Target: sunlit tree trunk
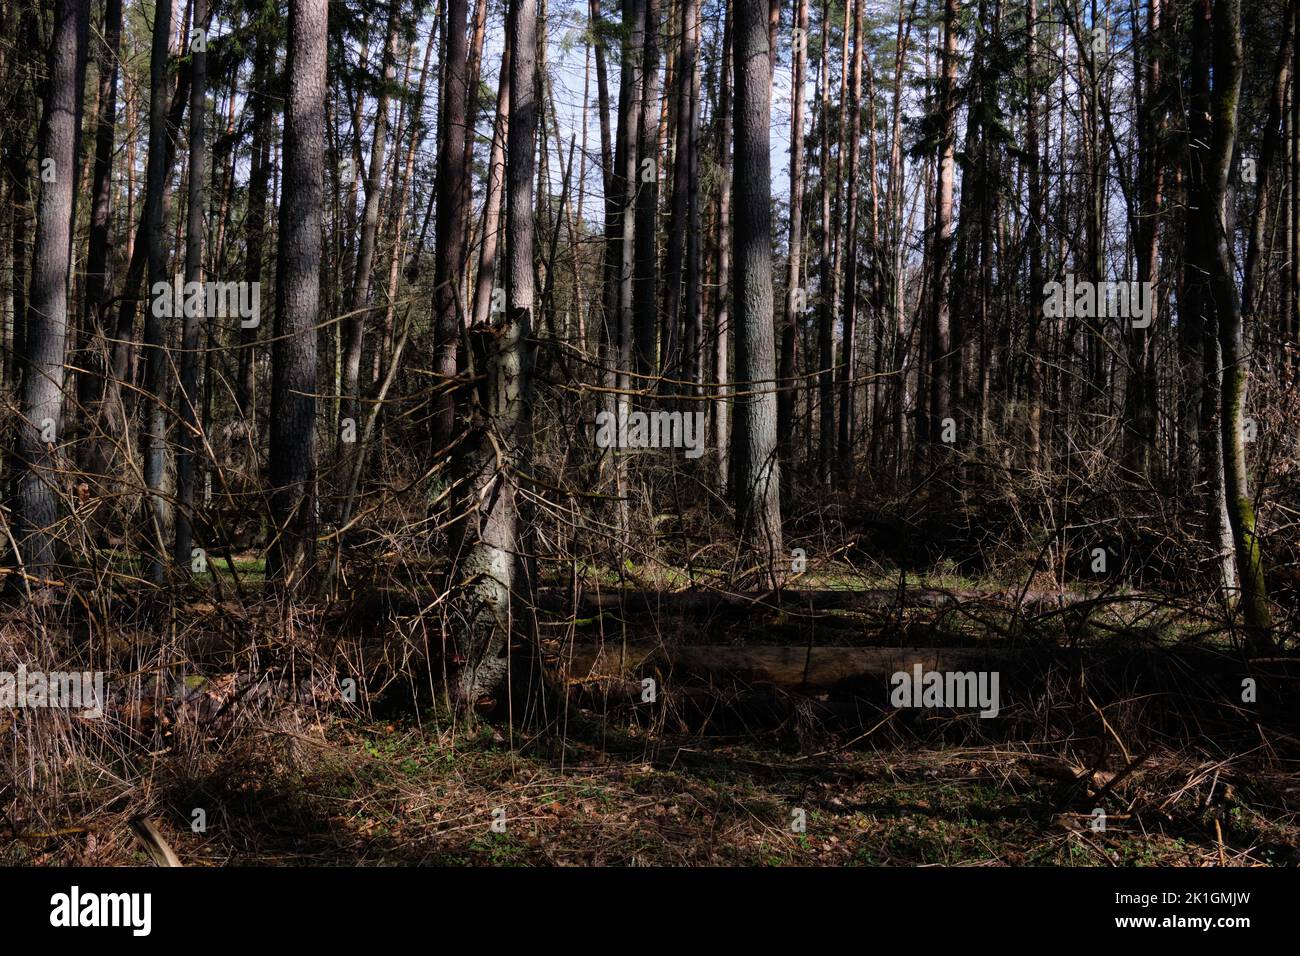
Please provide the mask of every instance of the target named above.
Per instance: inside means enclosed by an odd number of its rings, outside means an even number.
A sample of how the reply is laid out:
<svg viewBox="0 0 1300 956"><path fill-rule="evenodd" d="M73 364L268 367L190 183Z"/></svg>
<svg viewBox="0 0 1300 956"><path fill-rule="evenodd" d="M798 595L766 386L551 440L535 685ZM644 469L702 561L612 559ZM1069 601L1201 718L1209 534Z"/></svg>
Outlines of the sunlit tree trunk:
<svg viewBox="0 0 1300 956"><path fill-rule="evenodd" d="M780 376L781 391L778 397L778 429L781 465L786 482L790 480L794 434L794 413L796 394L795 374L797 337L806 298L802 285L804 166L803 126L806 59L809 16L808 0L797 0L792 38L790 154L790 224L785 303L780 346Z"/></svg>
<svg viewBox="0 0 1300 956"><path fill-rule="evenodd" d="M735 241L736 256L733 295L736 318L736 420L733 439L736 513L741 532L755 553L767 578L774 582L782 578L783 565L780 499L780 469L776 454L777 440L770 164L771 51L765 0L737 0L735 7L734 65L735 75L735 163L733 181L736 208Z"/></svg>
<svg viewBox="0 0 1300 956"><path fill-rule="evenodd" d="M952 271L950 256L952 230L957 64L957 0L945 0L940 93L940 133L931 262L933 273L930 307L930 370L929 437L933 447L943 447L944 424L950 413L951 367L949 318Z"/></svg>
<svg viewBox="0 0 1300 956"><path fill-rule="evenodd" d="M658 289L658 264L657 231L659 196L659 128L661 119L660 96L660 0L645 0L644 50L642 58L636 175L634 181L635 207L633 287L634 369L640 375L652 375L659 364L656 352ZM646 381L638 381L636 387L645 387ZM666 343L667 347L675 349L675 343Z"/></svg>
<svg viewBox="0 0 1300 956"><path fill-rule="evenodd" d="M319 272L324 171L324 134L327 61L327 0L290 0L288 30L287 94L284 127L283 166L276 294L275 343L273 347L270 452L271 511L274 524L266 575L286 589L305 581L311 570L315 551L316 497L316 368L319 309Z"/></svg>
<svg viewBox="0 0 1300 956"><path fill-rule="evenodd" d="M847 170L847 203L845 249L842 265L844 282L843 326L839 372L839 403L837 463L841 479L850 477L853 470L853 441L855 428L854 379L856 360L856 320L858 308L858 220L861 144L862 83L865 36L863 29L865 0L857 0L854 6L852 71L849 98L849 160Z"/></svg>
<svg viewBox="0 0 1300 956"><path fill-rule="evenodd" d="M1270 619L1262 559L1246 466L1244 431L1244 410L1249 363L1243 344L1243 318L1236 282L1227 209L1228 183L1237 136L1238 106L1242 82L1241 0L1214 0L1212 135L1210 146L1205 227L1211 231L1213 250L1211 280L1215 299L1223 367L1221 423L1224 492L1235 550L1243 615L1253 643L1261 647L1269 642Z"/></svg>
<svg viewBox="0 0 1300 956"><path fill-rule="evenodd" d="M520 604L511 599L515 586L519 528L519 471L527 471L530 391L530 362L528 339L534 324L534 220L533 191L537 120L536 87L536 0L510 0L508 40L511 49L510 108L506 178L507 223L505 265L507 307L505 313L469 330L477 366L486 377L471 399L470 431L460 477L472 518L463 524L457 552L457 574L466 599L464 626L459 638L462 664L455 688L457 706L463 712L492 710L508 687L509 639Z"/></svg>
<svg viewBox="0 0 1300 956"><path fill-rule="evenodd" d="M488 320L496 274L502 201L504 193L505 163L505 148L508 131L510 100L510 50L508 46L503 52L492 143L489 158L487 187L484 202L483 225L477 276L471 315L471 324L478 327Z"/></svg>
<svg viewBox="0 0 1300 956"><path fill-rule="evenodd" d="M365 194L361 225L347 305L346 339L343 358L340 419L352 419L354 426L360 426L361 365L365 332L370 316L368 310L378 229L380 196L382 189L388 133L389 92L395 72L395 48L400 6L397 0L392 0L388 10L388 21L381 61L383 84L377 97L369 163L364 179ZM356 117L361 115L362 93L358 90ZM357 150L353 161L360 167L360 154ZM355 188L355 179L349 188Z"/></svg>

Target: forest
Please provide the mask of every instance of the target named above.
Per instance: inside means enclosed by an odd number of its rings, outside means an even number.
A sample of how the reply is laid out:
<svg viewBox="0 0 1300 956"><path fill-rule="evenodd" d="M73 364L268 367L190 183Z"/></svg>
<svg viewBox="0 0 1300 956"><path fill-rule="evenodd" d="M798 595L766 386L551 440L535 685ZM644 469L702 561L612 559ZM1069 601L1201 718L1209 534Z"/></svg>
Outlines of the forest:
<svg viewBox="0 0 1300 956"><path fill-rule="evenodd" d="M228 0L2 0L0 26L0 865L867 866L1300 866L1300 57L1296 0Z"/></svg>

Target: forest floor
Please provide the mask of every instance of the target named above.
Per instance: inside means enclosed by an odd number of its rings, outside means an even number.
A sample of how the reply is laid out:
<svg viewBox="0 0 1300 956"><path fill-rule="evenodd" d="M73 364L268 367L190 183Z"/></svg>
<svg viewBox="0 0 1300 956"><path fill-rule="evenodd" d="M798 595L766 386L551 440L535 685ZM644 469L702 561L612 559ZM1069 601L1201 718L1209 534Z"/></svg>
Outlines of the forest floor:
<svg viewBox="0 0 1300 956"><path fill-rule="evenodd" d="M1261 693L1286 690L1274 707L1246 714L1219 692L1239 679L1231 653L1216 635L1159 618L1137 604L1056 633L1059 623L1034 637L1058 648L1081 641L1102 653L1087 666L1028 673L1033 691L1011 698L1003 721L972 721L974 714L891 712L882 699L864 709L862 720L827 728L806 716L797 703L785 717L747 725L743 716L690 727L679 721L567 705L540 734L482 723L471 733L455 725L442 705L341 708L320 697L256 711L218 728L161 706L148 733L119 737L93 761L69 760L62 791L37 813L6 812L0 801L0 864L126 865L149 862L133 821L150 819L184 865L1300 866L1300 742L1287 704L1300 658L1290 652L1278 658L1282 670L1260 675ZM799 642L807 623L770 608L698 623L630 612L568 617L568 633L579 640L665 637L712 646ZM916 608L905 616L836 612L818 624L818 644L909 645L1003 639L949 609ZM945 589L995 589L1007 583L930 575L907 583ZM194 625L210 627L229 607L218 599L186 606ZM819 575L813 587L862 589L863 580ZM255 623L231 618L222 626L240 636ZM1230 668L1222 674L1205 672L1203 655ZM1018 653L1037 645L1022 636L1007 645ZM290 642L256 653L282 659ZM206 687L235 677L208 673ZM392 643L385 629L371 636Z"/></svg>
<svg viewBox="0 0 1300 956"><path fill-rule="evenodd" d="M762 740L651 737L582 720L571 722L564 739L509 740L491 726L469 739L412 719L396 722L347 722L269 733L178 779L151 781L160 807L153 819L184 865L1021 865L1139 866L1296 865L1300 862L1300 819L1294 811L1295 777L1172 753L1149 754L1102 831L1095 828L1087 795L1062 782L1061 748L1021 745L863 749L862 743L802 753ZM89 820L68 819L51 832L22 834L0 853L2 863L111 865L148 863L123 814L106 813ZM205 808L206 828L197 834L187 825L195 807Z"/></svg>

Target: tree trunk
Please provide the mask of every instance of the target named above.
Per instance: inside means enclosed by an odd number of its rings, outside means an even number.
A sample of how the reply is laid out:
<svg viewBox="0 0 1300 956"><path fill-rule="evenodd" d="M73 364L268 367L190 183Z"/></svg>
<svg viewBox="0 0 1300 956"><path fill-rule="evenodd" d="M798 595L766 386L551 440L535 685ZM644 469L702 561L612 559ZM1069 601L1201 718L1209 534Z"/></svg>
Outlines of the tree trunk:
<svg viewBox="0 0 1300 956"><path fill-rule="evenodd" d="M853 52L849 107L851 114L849 122L849 153L845 251L843 270L845 285L843 313L843 332L839 373L838 468L841 478L848 479L853 473L853 437L855 422L853 386L856 357L855 337L858 300L857 266L858 252L858 217L861 144L862 80L865 38L863 29L865 0L857 0L854 7Z"/></svg>
<svg viewBox="0 0 1300 956"><path fill-rule="evenodd" d="M792 94L790 137L790 222L785 305L780 350L780 371L781 391L778 398L778 431L782 472L788 488L793 469L794 414L796 394L795 368L798 331L806 300L801 277L803 233L804 159L803 129L804 95L808 26L809 22L808 0L797 0L792 46L791 86Z"/></svg>
<svg viewBox="0 0 1300 956"><path fill-rule="evenodd" d="M819 365L818 376L819 435L818 478L825 485L830 481L835 439L834 392L834 339L835 285L834 236L832 212L832 194L835 189L836 176L832 175L830 125L830 58L831 36L829 0L825 0L823 7L822 55L820 100L821 150L820 161L821 185L822 239L820 256L818 344Z"/></svg>
<svg viewBox="0 0 1300 956"><path fill-rule="evenodd" d="M505 149L509 119L510 87L510 50L508 46L503 52L496 110L488 169L488 183L484 202L483 227L477 276L472 312L472 325L479 326L488 321L495 278L505 174Z"/></svg>
<svg viewBox="0 0 1300 956"><path fill-rule="evenodd" d="M58 558L58 542L54 532L60 504L58 459L68 323L68 289L72 240L74 231L76 172L88 41L90 0L56 0L49 58L49 72L38 140L38 167L41 171L26 325L15 466L17 471L15 522L19 555L32 597L49 595L45 584Z"/></svg>
<svg viewBox="0 0 1300 956"><path fill-rule="evenodd" d="M167 330L157 302L160 295L170 295L164 240L164 198L170 170L166 154L168 141L166 91L172 11L171 0L157 0L155 5L150 68L150 123L149 148L146 166L146 194L142 225L147 249L149 300L144 324L146 423L143 439L144 476L148 499L150 541L146 548L150 555L150 575L154 583L161 584L164 572L163 557L167 551L165 532L169 508L163 491L168 415L166 339Z"/></svg>
<svg viewBox="0 0 1300 956"><path fill-rule="evenodd" d="M360 373L379 219L379 206L385 160L390 97L389 92L395 73L395 48L401 3L392 0L389 10L385 40L381 61L383 84L377 98L369 164L364 182L365 198L350 295L347 306L347 338L344 351L340 419L352 419L355 426L360 423ZM363 96L358 90L358 115Z"/></svg>
<svg viewBox="0 0 1300 956"><path fill-rule="evenodd" d="M633 286L637 208L636 197L638 170L637 159L641 101L641 70L646 24L646 0L624 0L623 11L618 128L612 184L607 202L605 320L602 333L606 354L602 361L605 374L605 412L623 422L630 408L634 343ZM624 456L612 453L606 459L612 463L620 536L625 537L627 522L627 462Z"/></svg>
<svg viewBox="0 0 1300 956"><path fill-rule="evenodd" d="M735 463L735 501L738 527L759 561L761 572L774 582L782 577L783 554L780 503L780 467L776 457L777 435L771 241L770 130L771 56L764 0L736 0L735 11L734 62L735 77L735 166L732 179L736 205L734 304L736 315L737 414L733 440L733 459Z"/></svg>
<svg viewBox="0 0 1300 956"><path fill-rule="evenodd" d="M930 342L930 377L929 437L933 448L944 448L945 419L949 418L951 382L950 330L949 325L952 272L950 257L953 206L957 63L957 0L945 0L942 69L940 88L941 135L938 152L938 168L931 263L934 279L931 291Z"/></svg>
<svg viewBox="0 0 1300 956"><path fill-rule="evenodd" d="M314 561L316 510L316 368L323 185L328 3L324 0L290 0L288 28L287 96L284 126L283 179L279 212L280 227L277 270L275 341L272 358L270 471L273 536L267 560L267 577L286 590L306 583Z"/></svg>
<svg viewBox="0 0 1300 956"><path fill-rule="evenodd" d="M691 382L690 394L699 395L699 384L704 381L702 344L703 338L702 308L700 290L703 272L701 233L700 184L700 68L698 63L699 49L700 15L698 0L684 0L684 43L691 51L686 63L691 77L685 107L691 113L687 125L687 228L683 330L683 354L685 362L685 378Z"/></svg>
<svg viewBox="0 0 1300 956"><path fill-rule="evenodd" d="M657 226L659 197L659 128L661 116L659 67L660 53L660 0L645 0L646 15L641 77L636 176L632 187L635 195L634 262L633 284L634 368L638 375L653 375L658 364L656 353L658 288ZM665 342L665 348L675 351L675 342ZM636 386L644 387L648 384L641 380Z"/></svg>
<svg viewBox="0 0 1300 956"><path fill-rule="evenodd" d="M726 495L730 480L730 442L729 427L730 398L727 389L730 322L729 305L732 238L731 218L732 178L732 64L734 11L729 3L725 12L720 87L717 117L719 162L716 248L717 276L714 315L714 379L716 383L716 399L713 403L713 432L717 458L717 488L720 495Z"/></svg>
<svg viewBox="0 0 1300 956"><path fill-rule="evenodd" d="M1183 473L1184 493L1192 492L1198 480L1206 523L1205 537L1212 550L1219 587L1230 592L1235 581L1235 554L1226 497L1223 469L1223 444L1221 438L1222 347L1218 336L1219 306L1209 279L1216 255L1214 232L1219 226L1219 215L1213 211L1213 159L1209 145L1213 136L1210 61L1212 54L1212 0L1196 0L1191 28L1193 56L1189 67L1191 96L1188 111L1187 182L1191 212L1186 219L1182 287L1179 303L1180 357L1184 373L1183 446L1182 467L1190 470Z"/></svg>
<svg viewBox="0 0 1300 956"><path fill-rule="evenodd" d="M686 249L694 235L690 230L690 220L692 192L696 186L691 174L694 163L695 135L692 95L698 51L695 24L697 13L696 0L684 0L681 6L681 41L674 71L676 86L676 121L672 192L666 256L664 265L663 332L661 343L661 367L667 379L686 378L683 356L694 357L695 347L688 342L680 351L677 346L682 308L683 276L686 261ZM685 287L688 296L695 291L688 280ZM670 383L667 392L675 392L677 388ZM690 326L690 315L688 311L686 325Z"/></svg>
<svg viewBox="0 0 1300 956"><path fill-rule="evenodd" d="M1243 316L1237 291L1227 212L1228 182L1237 135L1238 109L1242 78L1241 0L1214 0L1214 18L1212 128L1204 225L1213 242L1212 277L1223 366L1221 425L1224 492L1236 555L1243 614L1252 643L1260 650L1268 645L1270 620L1262 560L1246 467L1243 414L1249 363L1243 347Z"/></svg>
<svg viewBox="0 0 1300 956"><path fill-rule="evenodd" d="M206 234L204 202L208 162L205 124L208 0L193 0L193 26L190 42L191 72L189 133L189 168L188 211L185 265L185 281L199 283L204 279L203 259ZM180 378L180 422L177 457L177 504L173 557L178 569L190 569L193 531L193 508L196 472L194 455L198 426L198 348L203 312L186 308L183 320Z"/></svg>
<svg viewBox="0 0 1300 956"><path fill-rule="evenodd" d="M1026 7L1026 70L1028 81L1027 150L1028 172L1028 254L1030 259L1029 314L1026 346L1028 371L1026 387L1026 464L1029 470L1037 471L1041 464L1042 444L1041 433L1042 425L1043 367L1040 338L1043 316L1045 275L1042 232L1046 211L1044 202L1039 131L1041 120L1041 99L1039 93L1038 28L1038 0L1028 0Z"/></svg>
<svg viewBox="0 0 1300 956"><path fill-rule="evenodd" d="M86 292L83 307L83 324L85 343L78 384L79 401L88 417L94 418L94 408L102 398L105 355L106 348L103 309L110 285L108 264L110 219L112 204L112 165L115 138L122 8L121 0L106 0L104 10L103 45L99 58L99 112L96 121L96 138L91 221L86 268Z"/></svg>
<svg viewBox="0 0 1300 956"><path fill-rule="evenodd" d="M1147 331L1130 330L1128 351L1129 379L1125 393L1125 417L1128 431L1128 466L1139 476L1149 476L1155 446L1158 403L1155 358L1153 352L1153 331L1159 327L1157 284L1159 264L1159 243L1165 163L1161 146L1165 98L1162 68L1162 18L1161 0L1148 0L1145 86L1139 128L1139 186L1142 208L1141 224L1135 239L1138 246L1138 282L1151 284L1153 291ZM1135 44L1135 70L1138 65Z"/></svg>
<svg viewBox="0 0 1300 956"><path fill-rule="evenodd" d="M527 470L531 364L528 343L533 327L534 287L534 218L533 195L537 117L536 90L536 0L510 0L508 40L511 49L510 112L506 177L507 224L506 237L506 310L503 316L469 330L477 365L486 377L471 402L469 452L462 460L463 475L473 519L463 523L456 570L467 604L460 654L462 662L455 689L458 710L492 711L507 688L509 677L509 643L516 607L511 597L515 587L518 533L518 473Z"/></svg>
<svg viewBox="0 0 1300 956"><path fill-rule="evenodd" d="M437 189L434 300L435 351L433 371L444 388L434 396L432 445L435 451L448 448L455 434L455 393L447 386L457 373L457 347L460 341L462 291L461 287L465 240L465 193L467 172L463 164L466 118L467 48L467 0L446 0L444 84L441 93L441 125Z"/></svg>
<svg viewBox="0 0 1300 956"><path fill-rule="evenodd" d="M1291 13L1300 5L1296 0L1290 0L1288 12L1284 19L1283 33L1273 71L1274 80L1257 168L1257 187L1243 273L1241 308L1244 324L1250 325L1259 318L1258 312L1264 291L1266 250L1268 245L1270 189L1282 141L1282 120L1290 79L1295 20ZM1285 166L1280 173L1285 176Z"/></svg>
<svg viewBox="0 0 1300 956"><path fill-rule="evenodd" d="M260 285L262 281L266 226L266 211L270 173L270 144L272 136L272 113L269 102L268 85L270 81L274 51L267 24L260 19L254 31L252 87L248 95L252 112L252 133L245 227L246 247L245 282ZM246 327L241 323L236 395L238 410L251 430L253 426L255 388L255 345L259 332L258 326Z"/></svg>
<svg viewBox="0 0 1300 956"><path fill-rule="evenodd" d="M609 120L610 102L608 86L608 73L606 63L605 25L600 10L600 0L589 0L589 12L592 35L592 43L597 79L597 101L601 142L601 166L605 190L609 191L614 164L612 138Z"/></svg>

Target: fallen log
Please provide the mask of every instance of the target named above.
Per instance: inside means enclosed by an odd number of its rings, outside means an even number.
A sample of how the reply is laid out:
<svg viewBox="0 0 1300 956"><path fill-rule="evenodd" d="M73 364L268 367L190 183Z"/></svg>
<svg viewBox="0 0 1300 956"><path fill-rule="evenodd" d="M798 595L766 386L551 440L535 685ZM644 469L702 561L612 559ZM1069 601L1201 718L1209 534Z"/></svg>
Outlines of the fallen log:
<svg viewBox="0 0 1300 956"><path fill-rule="evenodd" d="M768 727L794 719L814 722L825 727L856 727L880 721L881 709L860 699L841 701L784 693L773 687L733 689L724 692L715 687L686 685L665 687L649 702L640 681L617 678L602 678L569 685L569 698L578 707L606 714L616 710L637 714L649 721L664 719L679 730L707 730L711 732L751 731L758 726Z"/></svg>
<svg viewBox="0 0 1300 956"><path fill-rule="evenodd" d="M929 588L877 588L862 590L791 590L739 593L699 590L675 591L632 590L586 591L577 597L576 608L591 612L618 610L629 613L675 613L683 615L714 615L722 613L751 613L767 610L788 612L846 610L876 610L914 607L935 609L965 605L996 606L1011 610L1018 606L1035 614L1087 604L1103 605L1155 599L1137 594L1112 594L1102 595L1010 590L1000 591L952 590ZM566 613L575 605L570 591L559 589L544 589L537 595L537 606L543 610Z"/></svg>
<svg viewBox="0 0 1300 956"><path fill-rule="evenodd" d="M888 678L900 671L910 672L919 664L923 671L979 671L1022 663L1029 651L1010 652L1006 649L886 647L713 646L611 645L577 645L556 661L563 679L571 684L649 676L718 681L727 680L747 685L766 685L807 694L832 691Z"/></svg>

